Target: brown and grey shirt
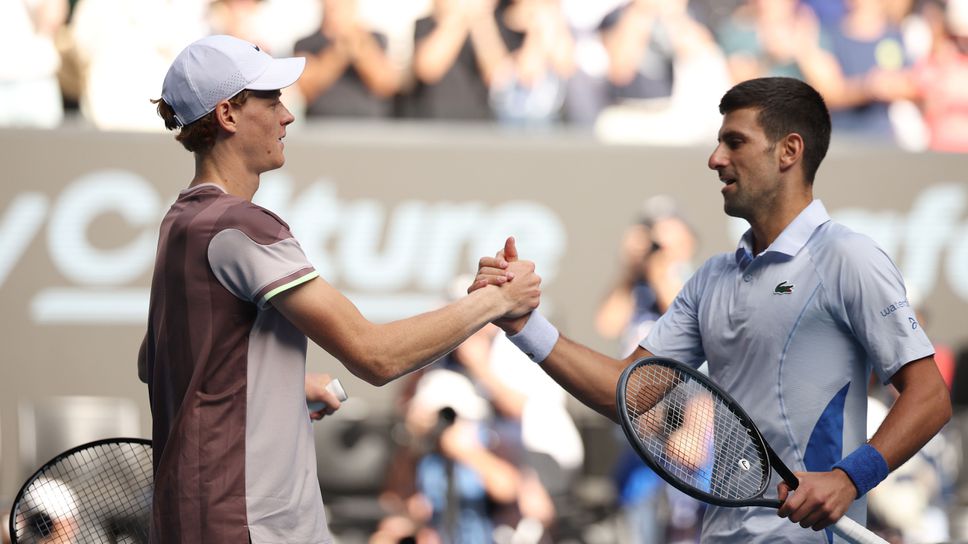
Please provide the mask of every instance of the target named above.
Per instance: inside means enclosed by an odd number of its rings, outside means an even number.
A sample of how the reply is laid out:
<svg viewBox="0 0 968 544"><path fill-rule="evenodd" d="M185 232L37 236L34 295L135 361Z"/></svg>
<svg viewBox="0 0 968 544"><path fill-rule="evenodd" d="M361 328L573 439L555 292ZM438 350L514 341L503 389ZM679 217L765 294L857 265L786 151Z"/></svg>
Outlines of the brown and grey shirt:
<svg viewBox="0 0 968 544"><path fill-rule="evenodd" d="M313 434L304 395L306 337L271 305L272 296L319 276L284 222L268 210L210 184L183 190L162 222L151 291L147 340L148 387L152 412L155 477L152 543L235 543L314 543L331 543L317 477Z"/></svg>

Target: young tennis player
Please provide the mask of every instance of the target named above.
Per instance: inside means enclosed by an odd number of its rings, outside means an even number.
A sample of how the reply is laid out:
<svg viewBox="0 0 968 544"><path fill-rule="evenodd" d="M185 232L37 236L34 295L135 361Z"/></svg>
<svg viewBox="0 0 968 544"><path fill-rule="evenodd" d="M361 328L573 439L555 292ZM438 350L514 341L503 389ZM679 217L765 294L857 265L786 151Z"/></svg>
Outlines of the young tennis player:
<svg viewBox="0 0 968 544"><path fill-rule="evenodd" d="M807 84L791 78L762 78L739 83L724 95L719 106L724 118L708 166L718 173L726 214L747 220L751 226L734 251L712 257L697 271L636 351L623 361L609 358L560 335L540 314L499 322L517 345L582 402L615 419L615 389L622 370L636 360L653 354L677 359L696 367L708 360L709 375L747 410L776 452L796 472L801 486L793 493L774 476L782 506L778 512L768 508L708 508L703 523L703 542L827 542L823 534L812 534L783 519L820 531L846 514L863 525L866 518L865 494L916 452L951 418L949 394L933 360L934 350L908 302L903 280L894 263L872 240L832 221L822 203L813 197L813 180L828 147L831 129L829 113L821 96ZM883 382L890 382L900 393L888 416L868 442L866 431L866 390L871 371ZM504 269L518 257L512 239L496 257L482 259L475 287L505 282Z"/></svg>
<svg viewBox="0 0 968 544"><path fill-rule="evenodd" d="M195 175L163 218L151 288L148 327L139 357L139 374L148 385L152 413L155 480L151 541L157 543L331 543L316 473L316 461L307 401L324 401L330 411L340 406L336 397L325 390L327 379L305 376L307 336L342 362L351 373L377 386L442 357L489 321L502 316L522 315L538 306L540 281L529 262L514 266L514 282L482 289L438 310L389 324L371 324L346 297L319 276L282 218L251 202L263 173L283 166L286 127L295 120L280 100L280 90L294 83L303 71L305 58L274 59L253 44L228 36L210 36L188 46L174 61L165 78L158 110L168 129L178 129L177 140L195 156Z"/></svg>

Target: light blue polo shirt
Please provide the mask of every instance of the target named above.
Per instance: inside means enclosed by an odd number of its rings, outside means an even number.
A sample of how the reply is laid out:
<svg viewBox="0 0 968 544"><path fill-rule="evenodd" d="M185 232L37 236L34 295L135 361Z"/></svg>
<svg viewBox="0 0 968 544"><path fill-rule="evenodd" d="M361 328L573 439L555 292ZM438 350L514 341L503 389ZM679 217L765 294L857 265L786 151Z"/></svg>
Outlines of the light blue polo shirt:
<svg viewBox="0 0 968 544"><path fill-rule="evenodd" d="M735 253L713 256L696 272L641 345L654 354L677 359L697 367L707 360L710 376L744 407L775 451L793 471L824 471L866 441L866 398L868 378L872 370L886 383L903 364L931 355L935 352L908 302L902 278L894 263L871 239L832 221L819 199L814 201L760 255L752 256L752 231L744 234ZM777 516L773 508L708 508L704 519L703 542L825 542L830 538L829 532L816 533ZM866 499L856 501L847 514L860 523L866 522ZM774 498L779 478L775 475L766 495Z"/></svg>

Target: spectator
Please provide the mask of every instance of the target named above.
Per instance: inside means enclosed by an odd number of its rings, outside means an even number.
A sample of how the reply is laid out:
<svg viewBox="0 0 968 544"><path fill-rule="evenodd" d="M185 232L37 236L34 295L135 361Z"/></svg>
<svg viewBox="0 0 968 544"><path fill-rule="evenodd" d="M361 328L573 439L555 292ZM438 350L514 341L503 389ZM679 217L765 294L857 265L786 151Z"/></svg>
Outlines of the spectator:
<svg viewBox="0 0 968 544"><path fill-rule="evenodd" d="M323 17L320 27L315 33L296 42L294 53L307 58L305 75L296 83L306 104L306 116L313 117L389 118L393 112L393 97L400 89L403 75L386 54L387 37L371 30L359 18L357 0L323 0Z"/></svg>
<svg viewBox="0 0 968 544"><path fill-rule="evenodd" d="M620 5L625 4L624 0L602 0L598 2L588 2L581 0L562 0L562 8L573 36L574 44L575 68L567 83L564 107L564 117L571 125L592 126L599 113L610 103L606 77L609 63L608 55L601 38L600 27L605 17Z"/></svg>
<svg viewBox="0 0 968 544"><path fill-rule="evenodd" d="M478 395L469 379L454 370L437 367L421 374L405 415L406 426L418 450L414 478L417 498L406 498L407 502L422 501L428 519L417 519L417 523L426 523L443 543L480 544L492 542L495 525L490 513L491 504L508 506L514 504L520 488L521 475L514 465L494 450L495 444L489 438L487 423L489 411L487 401Z"/></svg>
<svg viewBox="0 0 968 544"><path fill-rule="evenodd" d="M625 231L621 248L619 277L600 306L596 316L596 331L605 338L620 339L620 355L627 356L648 332L652 325L667 309L692 271L690 262L696 251L696 239L692 230L675 209L675 204L669 197L657 196L645 201L639 218Z"/></svg>
<svg viewBox="0 0 968 544"><path fill-rule="evenodd" d="M57 77L60 60L55 44L55 36L66 22L68 10L68 0L12 0L0 2L0 48L5 52L0 61L0 126L20 126L50 128L59 125L63 117L63 104Z"/></svg>
<svg viewBox="0 0 968 544"><path fill-rule="evenodd" d="M427 477L435 467L435 461L417 453L427 448L414 447L430 432L426 430L442 408L454 408L459 416L476 421L489 437L486 448L499 459L514 468L516 485L515 500L507 501L489 499L487 524L478 519L473 524L488 525L488 531L496 531L492 541L518 541L526 536L534 542L549 542L555 537L557 508L567 502L567 496L584 460L584 447L576 426L567 410L565 391L534 365L522 365L523 356L496 326L488 325L470 337L423 375L416 375L402 394L401 412L407 414L407 427L415 441L392 457L398 461L388 475L393 492L383 499L392 515L382 525L379 543L389 534L400 536L402 530L417 539L427 532L420 530L428 518L422 517L422 503L409 495L428 485ZM448 300L459 299L471 278L462 276L454 280ZM441 503L431 499L434 527L440 530ZM417 476L417 485L401 475L411 465ZM433 496L434 490L425 488L417 497ZM465 513L460 516L464 523L472 525L472 518ZM486 483L490 477L481 471L481 480ZM481 464L480 471L491 470Z"/></svg>
<svg viewBox="0 0 968 544"><path fill-rule="evenodd" d="M575 70L574 41L559 0L504 0L499 16L505 26L523 37L519 47L511 47L511 55L497 70L490 82L490 101L498 119L506 124L547 124L560 120L567 81Z"/></svg>
<svg viewBox="0 0 968 544"><path fill-rule="evenodd" d="M606 30L602 38L610 55L609 79L617 103L602 112L596 122L595 131L606 140L661 145L687 145L714 139L719 120L712 110L697 108L696 104L714 101L730 84L723 55L707 28L691 17L684 0L656 2L651 0L637 0L626 9L617 22ZM667 41L665 46L656 45Z"/></svg>
<svg viewBox="0 0 968 544"><path fill-rule="evenodd" d="M196 0L78 0L73 13L71 28L82 74L80 109L83 116L101 130L159 131L158 116L149 99L157 94L169 65L185 45L210 33L205 21L207 4Z"/></svg>
<svg viewBox="0 0 968 544"><path fill-rule="evenodd" d="M262 38L258 25L260 16L265 5L264 0L212 0L209 11L209 21L213 33L230 35L256 44L271 54L272 50Z"/></svg>
<svg viewBox="0 0 968 544"><path fill-rule="evenodd" d="M209 0L208 21L212 33L232 35L258 45L264 50L274 55L287 55L292 53L293 45L298 39L311 33L317 29L322 16L322 7L319 0Z"/></svg>
<svg viewBox="0 0 968 544"><path fill-rule="evenodd" d="M509 47L520 45L521 36L511 32L497 16L495 0L434 0L432 14L415 22L414 33L413 69L416 81L407 98L410 116L428 119L473 120L494 119L488 99L488 89L499 67L509 60Z"/></svg>
<svg viewBox="0 0 968 544"><path fill-rule="evenodd" d="M920 106L927 132L927 147L933 151L950 152L968 152L968 95L965 91L968 80L968 0L948 0L945 8L943 24L928 55L915 66L906 85L902 85L897 97L913 99Z"/></svg>
<svg viewBox="0 0 968 544"><path fill-rule="evenodd" d="M565 391L534 365L525 365L522 353L511 344L497 327L489 325L467 340L454 351L451 358L472 381L480 394L490 402L493 413L491 423L499 438L504 457L513 463L521 473L521 489L517 503L513 508L505 508L498 520L506 527L505 532L526 530L529 526L539 528L549 537L554 533L558 507L567 501L567 496L583 461L584 449L578 430L566 408Z"/></svg>
<svg viewBox="0 0 968 544"><path fill-rule="evenodd" d="M733 83L737 83L759 77L778 76L799 78L806 81L823 93L829 93L831 86L839 83L841 75L836 58L821 47L820 23L811 9L796 0L747 0L738 10L717 29L717 38L726 55Z"/></svg>
<svg viewBox="0 0 968 544"><path fill-rule="evenodd" d="M598 309L595 328L603 336L610 339L620 338L620 355L624 357L633 351L639 339L645 337L657 319L667 310L691 272L691 261L696 249L696 238L690 227L676 211L674 202L669 197L657 196L646 201L639 219L627 229L622 242L620 277ZM698 533L700 504L667 485L638 456L621 433L616 433L620 454L614 475L616 482L626 537L629 542L644 544L674 539L695 537Z"/></svg>
<svg viewBox="0 0 968 544"><path fill-rule="evenodd" d="M895 131L889 112L889 106L896 92L888 83L893 80L889 77L910 66L911 62L907 54L900 28L892 21L882 0L850 0L845 3L847 10L836 29L828 28L826 38L843 74L843 83L833 91L818 85L818 90L823 94L830 108L834 132L856 138L889 143L895 141Z"/></svg>

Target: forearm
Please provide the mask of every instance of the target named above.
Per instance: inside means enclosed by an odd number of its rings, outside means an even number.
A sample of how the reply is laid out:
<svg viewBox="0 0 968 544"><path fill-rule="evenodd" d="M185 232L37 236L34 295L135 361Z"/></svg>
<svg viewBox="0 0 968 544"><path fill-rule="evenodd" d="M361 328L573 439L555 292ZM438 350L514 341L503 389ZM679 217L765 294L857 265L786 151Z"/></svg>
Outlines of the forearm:
<svg viewBox="0 0 968 544"><path fill-rule="evenodd" d="M471 370L472 374L476 381L480 383L489 394L491 400L498 412L509 418L520 420L523 415L524 409L528 399L525 395L509 387L488 368Z"/></svg>
<svg viewBox="0 0 968 544"><path fill-rule="evenodd" d="M622 18L612 31L608 32L603 38L603 43L609 55L610 60L608 74L609 80L620 85L627 84L632 81L650 38L653 18L649 17L645 22L635 20L635 16L627 16Z"/></svg>
<svg viewBox="0 0 968 544"><path fill-rule="evenodd" d="M484 448L480 448L463 452L458 456L458 460L470 467L481 477L486 493L495 501L501 503L512 503L517 496L520 485L520 475L514 466Z"/></svg>
<svg viewBox="0 0 968 544"><path fill-rule="evenodd" d="M489 14L486 18L483 18L470 28L470 37L474 46L475 58L483 80L486 85L491 85L497 72L503 64L509 60L510 54L505 45L493 16Z"/></svg>
<svg viewBox="0 0 968 544"><path fill-rule="evenodd" d="M453 65L467 37L467 30L462 21L459 17L451 17L440 22L432 32L418 42L415 48L413 59L414 72L417 78L424 83L431 84L437 83Z"/></svg>
<svg viewBox="0 0 968 544"><path fill-rule="evenodd" d="M493 286L477 291L450 305L406 319L384 324L376 324L368 321L346 297L323 280L318 278L308 283L275 296L273 303L286 318L318 345L341 361L351 373L374 385L382 385L402 375L439 359L488 322L502 315L509 310L498 288Z"/></svg>
<svg viewBox="0 0 968 544"><path fill-rule="evenodd" d="M376 95L382 97L390 97L400 89L402 78L400 72L387 56L373 37L368 34L361 37L353 60L353 64L367 88Z"/></svg>
<svg viewBox="0 0 968 544"><path fill-rule="evenodd" d="M640 347L627 359L619 360L606 356L561 335L549 356L540 364L543 370L579 401L610 419L617 420L615 401L615 394L617 383L622 372L633 360L650 355Z"/></svg>
<svg viewBox="0 0 968 544"><path fill-rule="evenodd" d="M297 86L307 102L312 102L325 92L338 80L349 65L349 59L344 51L334 45L315 55L306 55L307 61L305 72L297 81Z"/></svg>

